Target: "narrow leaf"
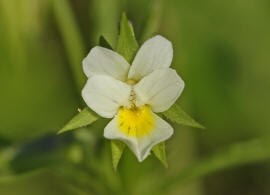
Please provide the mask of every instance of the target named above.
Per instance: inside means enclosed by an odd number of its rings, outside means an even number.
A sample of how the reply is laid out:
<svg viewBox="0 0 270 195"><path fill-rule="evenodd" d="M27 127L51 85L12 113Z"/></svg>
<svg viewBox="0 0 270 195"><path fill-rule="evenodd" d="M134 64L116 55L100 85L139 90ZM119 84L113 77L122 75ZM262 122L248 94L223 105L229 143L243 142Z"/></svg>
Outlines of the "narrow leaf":
<svg viewBox="0 0 270 195"><path fill-rule="evenodd" d="M270 160L270 140L269 136L264 138L254 139L253 140L237 143L230 146L222 151L215 154L209 157L199 161L195 164L191 165L183 170L179 173L177 173L173 176L162 181L160 188L156 188L160 192L161 190L167 191L175 185L182 185L187 183L214 173L220 171L237 166L261 162L268 161Z"/></svg>
<svg viewBox="0 0 270 195"><path fill-rule="evenodd" d="M120 24L120 32L116 49L116 51L120 54L130 63L131 63L138 49L138 44L136 40L133 28L131 24L128 20L125 13L123 13L122 16Z"/></svg>
<svg viewBox="0 0 270 195"><path fill-rule="evenodd" d="M97 39L100 35L101 34L105 36L107 41L108 40L111 44L111 46L116 46L116 39L118 35L118 25L116 25L119 21L119 11L121 4L119 0L91 0L91 4L90 9L89 11L94 18L93 22L95 27L91 29L90 39L91 38Z"/></svg>
<svg viewBox="0 0 270 195"><path fill-rule="evenodd" d="M166 149L165 142L162 142L158 144L153 147L152 150L154 154L161 162L167 169L168 165L166 157Z"/></svg>
<svg viewBox="0 0 270 195"><path fill-rule="evenodd" d="M186 113L184 112L180 106L176 103L170 108L170 109L162 113L164 116L173 122L183 125L197 128L201 128L204 129L205 127L200 124L193 119Z"/></svg>
<svg viewBox="0 0 270 195"><path fill-rule="evenodd" d="M164 8L164 1L162 0L155 0L151 1L149 5L148 4L149 10L147 10L148 13L146 17L145 18L144 25L142 25L144 28L140 37L140 42L144 42L147 39L155 34L155 32L157 32L161 25L161 21Z"/></svg>
<svg viewBox="0 0 270 195"><path fill-rule="evenodd" d="M58 133L58 134L78 128L88 125L92 123L98 119L99 117L92 111L87 107L85 108L71 119Z"/></svg>
<svg viewBox="0 0 270 195"><path fill-rule="evenodd" d="M104 37L104 36L101 35L99 38L99 45L108 49L111 49L112 51L112 48L110 44L108 42Z"/></svg>
<svg viewBox="0 0 270 195"><path fill-rule="evenodd" d="M81 67L82 59L83 59L85 50L78 25L75 19L75 18L74 14L72 10L71 3L69 0L53 0L52 2L51 0L56 21L58 25L63 41L71 67L72 72L77 85L77 89L81 91L81 89L85 83L86 79L83 73L83 71Z"/></svg>
<svg viewBox="0 0 270 195"><path fill-rule="evenodd" d="M27 55L26 45L24 41L23 33L21 33L22 29L23 28L20 27L25 26L20 24L24 21L19 20L20 14L16 14L15 15L14 10L18 9L18 2L12 1L2 1L4 0L0 1L0 9L1 25L1 29L5 29L1 35L1 40L5 40L7 44L4 47L6 48L7 52L12 68L11 70L16 74L15 77L16 78L18 74L23 75L26 73L27 66L29 62L27 62L26 53ZM2 60L1 63L3 63Z"/></svg>
<svg viewBox="0 0 270 195"><path fill-rule="evenodd" d="M125 144L123 142L116 140L111 140L111 145L112 157L112 161L113 167L116 172L119 161L121 158L123 152L125 148Z"/></svg>

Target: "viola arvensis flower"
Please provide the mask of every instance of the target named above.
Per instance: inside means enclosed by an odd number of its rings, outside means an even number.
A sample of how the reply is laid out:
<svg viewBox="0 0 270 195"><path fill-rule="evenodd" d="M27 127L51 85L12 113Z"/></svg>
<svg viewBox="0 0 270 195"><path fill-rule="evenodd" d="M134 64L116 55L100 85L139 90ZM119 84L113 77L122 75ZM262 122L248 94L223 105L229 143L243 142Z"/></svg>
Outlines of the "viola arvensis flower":
<svg viewBox="0 0 270 195"><path fill-rule="evenodd" d="M105 118L113 118L105 128L104 133L104 138L120 140L125 143L134 153L139 161L143 161L150 153L152 147L157 144L166 140L172 136L173 132L173 128L155 113L164 112L172 106L180 95L184 88L184 82L173 69L169 68L171 64L173 56L173 50L171 42L159 35L146 41L141 47L137 53L131 65L119 54L111 50L98 46L94 47L83 61L83 69L88 78L88 80L82 91L82 96L87 105L98 114Z"/></svg>

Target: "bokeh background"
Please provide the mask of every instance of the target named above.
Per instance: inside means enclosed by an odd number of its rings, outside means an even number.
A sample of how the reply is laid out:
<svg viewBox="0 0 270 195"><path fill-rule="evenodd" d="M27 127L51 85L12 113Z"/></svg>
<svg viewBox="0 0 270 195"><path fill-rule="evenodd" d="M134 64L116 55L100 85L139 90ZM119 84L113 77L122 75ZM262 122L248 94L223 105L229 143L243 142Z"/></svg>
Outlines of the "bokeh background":
<svg viewBox="0 0 270 195"><path fill-rule="evenodd" d="M203 1L185 0L90 0L86 1L70 0L0 0L0 195L42 195L133 194L228 195L270 195L270 189L270 138L270 100L270 0L207 0ZM167 143L169 169L164 168L160 162L152 156L142 163L138 163L134 156L126 149L120 162L118 173L112 170L109 142L102 137L103 128L107 121L99 120L90 126L60 135L55 134L83 105L79 90L86 79L81 70L81 61L93 46L97 45L99 36L103 35L114 48L116 43L120 16L124 10L134 27L136 36L140 44L155 33L161 34L173 42L174 48L173 66L185 81L186 87L178 102L188 113L205 126L205 130L189 128L174 124L175 134Z"/></svg>

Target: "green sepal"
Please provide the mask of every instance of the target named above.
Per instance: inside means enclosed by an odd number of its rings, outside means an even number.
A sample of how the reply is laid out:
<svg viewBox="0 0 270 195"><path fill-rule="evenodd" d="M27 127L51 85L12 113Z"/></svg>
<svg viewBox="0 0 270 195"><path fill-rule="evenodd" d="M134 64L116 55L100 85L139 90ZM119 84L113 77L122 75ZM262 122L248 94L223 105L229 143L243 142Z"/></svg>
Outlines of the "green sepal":
<svg viewBox="0 0 270 195"><path fill-rule="evenodd" d="M167 169L168 167L168 165L166 155L166 147L165 142L162 142L156 145L152 148L153 153Z"/></svg>
<svg viewBox="0 0 270 195"><path fill-rule="evenodd" d="M130 24L125 13L123 13L121 18L120 27L120 33L118 39L116 50L116 52L120 54L130 63L131 63L138 49L138 44L136 40L133 28L131 22Z"/></svg>
<svg viewBox="0 0 270 195"><path fill-rule="evenodd" d="M111 140L111 144L112 158L112 164L115 171L117 170L117 167L122 155L124 150L126 146L123 142L116 140Z"/></svg>

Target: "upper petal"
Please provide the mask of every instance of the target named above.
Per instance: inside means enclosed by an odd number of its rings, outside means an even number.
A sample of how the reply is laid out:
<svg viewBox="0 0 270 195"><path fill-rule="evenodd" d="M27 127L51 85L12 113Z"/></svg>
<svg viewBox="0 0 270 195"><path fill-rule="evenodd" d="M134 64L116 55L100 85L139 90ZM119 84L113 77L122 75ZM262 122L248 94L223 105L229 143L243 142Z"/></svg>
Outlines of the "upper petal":
<svg viewBox="0 0 270 195"><path fill-rule="evenodd" d="M129 64L122 56L115 52L109 49L98 46L97 46L92 49L91 50L87 56L83 61L83 70L87 77L90 77L94 75L102 74L109 75L119 80L123 81L126 79L128 71L130 66Z"/></svg>
<svg viewBox="0 0 270 195"><path fill-rule="evenodd" d="M137 106L141 106L142 104L146 104L151 106L152 110L155 112L162 112L170 108L171 105L177 100L184 88L184 82L178 75L175 70L168 68L156 70L144 78L138 83L134 87L134 91L136 95L137 102Z"/></svg>
<svg viewBox="0 0 270 195"><path fill-rule="evenodd" d="M142 137L135 137L129 136L122 132L121 131L118 126L118 120L117 116L105 127L104 132L104 137L110 139L116 139L124 142L136 156L137 158L140 162L142 161L149 155L152 148L155 145L170 138L173 133L173 128L165 121L158 116L156 114L152 113L154 117L155 121L155 125L154 128L151 133L146 135Z"/></svg>
<svg viewBox="0 0 270 195"><path fill-rule="evenodd" d="M105 75L97 75L88 79L88 80L82 91L82 96L87 105L98 114L103 117L108 118L112 118L116 113L117 115L118 108L121 106L127 106L129 103L129 98L131 90L131 87L125 83L124 83L109 76Z"/></svg>
<svg viewBox="0 0 270 195"><path fill-rule="evenodd" d="M172 61L173 55L173 50L171 42L169 41L165 38L159 35L156 36L146 41L141 47L137 53L130 69L128 76L129 79L139 80L146 75L157 69L169 67Z"/></svg>

